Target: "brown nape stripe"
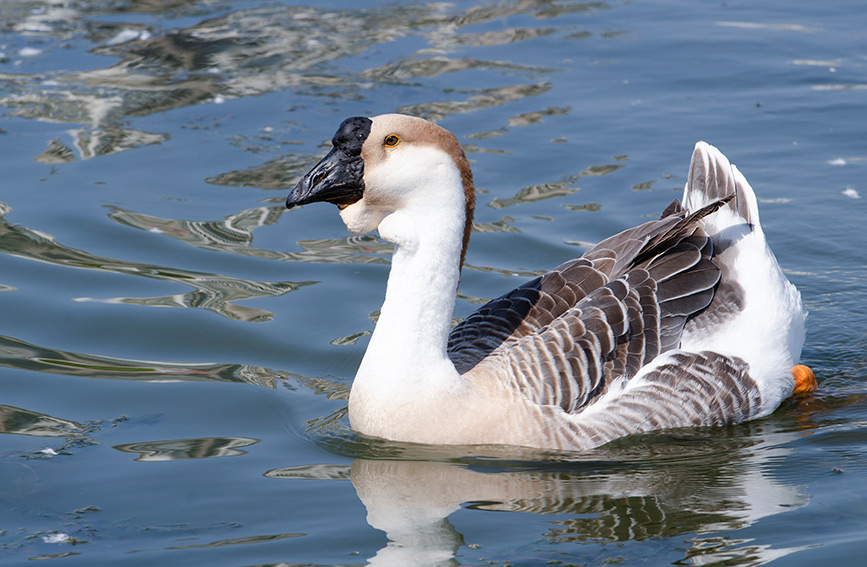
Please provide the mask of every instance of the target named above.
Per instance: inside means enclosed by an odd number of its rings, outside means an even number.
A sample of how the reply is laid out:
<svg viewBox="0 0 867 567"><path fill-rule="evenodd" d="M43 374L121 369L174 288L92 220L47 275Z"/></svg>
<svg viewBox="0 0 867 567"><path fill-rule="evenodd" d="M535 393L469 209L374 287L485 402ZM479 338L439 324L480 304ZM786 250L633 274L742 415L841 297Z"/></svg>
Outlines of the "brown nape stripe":
<svg viewBox="0 0 867 567"><path fill-rule="evenodd" d="M462 148L459 147L455 159L460 172L466 200L466 215L459 268L462 269L465 259L472 229L474 215L475 201L475 191L473 177L469 162Z"/></svg>
<svg viewBox="0 0 867 567"><path fill-rule="evenodd" d="M436 130L433 137L438 138L438 143L453 159L460 173L465 194L466 208L466 214L459 269L463 267L472 229L476 199L472 170L468 159L456 137L449 131L435 124Z"/></svg>
<svg viewBox="0 0 867 567"><path fill-rule="evenodd" d="M476 198L472 170L468 159L456 136L448 130L438 125L433 124L434 128L433 136L437 139L437 144L443 148L453 159L460 173L465 195L466 206L465 222L459 268L461 270L464 263L471 234Z"/></svg>

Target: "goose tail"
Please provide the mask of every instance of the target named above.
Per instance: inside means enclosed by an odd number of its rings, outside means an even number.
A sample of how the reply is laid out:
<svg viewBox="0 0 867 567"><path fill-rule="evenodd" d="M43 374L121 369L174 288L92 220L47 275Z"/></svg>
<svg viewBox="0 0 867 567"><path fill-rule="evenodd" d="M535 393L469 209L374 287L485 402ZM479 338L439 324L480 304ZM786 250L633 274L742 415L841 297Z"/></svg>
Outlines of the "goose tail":
<svg viewBox="0 0 867 567"><path fill-rule="evenodd" d="M715 147L700 140L696 145L691 160L688 179L684 191L683 200L684 208L691 212L728 197L733 196L723 209L730 211L733 215L714 215L715 219L710 219L706 224L709 234L714 234L714 223L719 231L734 223L746 223L754 231L761 233L757 201L754 191L740 171ZM729 222L719 222L728 216Z"/></svg>
<svg viewBox="0 0 867 567"><path fill-rule="evenodd" d="M719 267L721 275L714 301L707 310L688 323L683 336L683 346L690 351L710 350L744 360L750 367L749 373L756 381L762 394L762 409L758 415L768 413L793 391L794 381L790 369L798 362L805 335L805 313L798 290L789 282L767 244L760 222L756 195L740 171L716 148L704 142L698 142L693 153L683 199L684 208L690 212L731 197L718 211L702 219L704 230L713 242L714 250L713 262Z"/></svg>

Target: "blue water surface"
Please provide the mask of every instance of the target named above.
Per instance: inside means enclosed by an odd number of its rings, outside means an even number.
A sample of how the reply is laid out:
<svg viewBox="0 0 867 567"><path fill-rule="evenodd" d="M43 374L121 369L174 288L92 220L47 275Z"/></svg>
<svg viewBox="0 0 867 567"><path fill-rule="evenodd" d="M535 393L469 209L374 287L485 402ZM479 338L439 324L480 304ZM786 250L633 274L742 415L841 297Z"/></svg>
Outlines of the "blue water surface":
<svg viewBox="0 0 867 567"><path fill-rule="evenodd" d="M15 0L0 4L0 402L0 565L52 558L62 565L778 565L859 564L867 531L867 239L864 235L867 156L867 6L860 2L577 2L569 0L327 1L304 5L284 0ZM457 134L472 163L478 192L476 222L454 316L459 317L615 232L657 216L682 188L693 144L702 138L724 151L756 188L767 240L810 311L803 361L818 373L819 391L787 402L768 418L732 427L663 432L623 439L589 453L563 455L490 447L421 447L364 439L349 431L345 400L382 300L392 248L374 235L349 236L332 206L283 210L289 187L328 150L328 141L343 117L401 111L432 119Z"/></svg>

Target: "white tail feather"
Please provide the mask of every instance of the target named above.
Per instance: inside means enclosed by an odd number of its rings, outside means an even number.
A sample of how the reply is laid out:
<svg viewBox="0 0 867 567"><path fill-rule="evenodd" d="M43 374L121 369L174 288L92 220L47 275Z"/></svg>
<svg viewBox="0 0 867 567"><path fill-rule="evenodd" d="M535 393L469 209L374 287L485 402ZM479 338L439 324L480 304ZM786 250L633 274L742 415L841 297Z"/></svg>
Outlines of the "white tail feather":
<svg viewBox="0 0 867 567"><path fill-rule="evenodd" d="M690 164L689 175L684 191L683 204L688 211L693 211L733 194L735 198L726 207L747 223L755 227L759 227L759 215L755 193L743 175L716 147L701 141L696 144Z"/></svg>

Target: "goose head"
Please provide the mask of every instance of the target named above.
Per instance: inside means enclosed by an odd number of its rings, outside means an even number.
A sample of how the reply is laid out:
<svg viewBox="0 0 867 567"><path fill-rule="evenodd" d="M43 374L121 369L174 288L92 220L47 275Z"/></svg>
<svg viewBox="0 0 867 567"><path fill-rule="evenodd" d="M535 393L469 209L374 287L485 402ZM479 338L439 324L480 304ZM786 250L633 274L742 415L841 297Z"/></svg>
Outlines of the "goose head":
<svg viewBox="0 0 867 567"><path fill-rule="evenodd" d="M402 230L411 230L413 225L424 224L428 218L454 227L462 234L464 254L469 236L475 200L472 175L468 161L455 136L447 130L421 118L397 114L386 114L373 117L354 117L344 120L333 137L331 151L300 180L287 199L287 208L317 202L330 202L338 206L341 217L350 232L360 234L376 230L387 240L399 243Z"/></svg>

